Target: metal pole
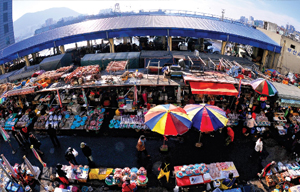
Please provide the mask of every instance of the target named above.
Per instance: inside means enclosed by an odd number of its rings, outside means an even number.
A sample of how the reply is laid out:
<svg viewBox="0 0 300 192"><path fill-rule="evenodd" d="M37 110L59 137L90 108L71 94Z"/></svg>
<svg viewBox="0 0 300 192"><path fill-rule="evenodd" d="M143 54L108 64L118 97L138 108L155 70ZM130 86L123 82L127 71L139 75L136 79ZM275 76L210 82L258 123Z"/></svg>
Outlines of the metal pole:
<svg viewBox="0 0 300 192"><path fill-rule="evenodd" d="M157 84L159 84L159 73L160 65L160 61L158 61L158 73Z"/></svg>
<svg viewBox="0 0 300 192"><path fill-rule="evenodd" d="M147 78L148 80L149 67L151 60L149 60L147 67Z"/></svg>

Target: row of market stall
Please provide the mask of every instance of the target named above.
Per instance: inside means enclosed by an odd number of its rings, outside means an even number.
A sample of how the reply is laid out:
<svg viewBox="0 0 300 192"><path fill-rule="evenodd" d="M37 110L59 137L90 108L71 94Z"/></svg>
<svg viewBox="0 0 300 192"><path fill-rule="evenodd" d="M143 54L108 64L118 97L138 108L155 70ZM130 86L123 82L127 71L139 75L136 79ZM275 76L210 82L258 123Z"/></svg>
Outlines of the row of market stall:
<svg viewBox="0 0 300 192"><path fill-rule="evenodd" d="M2 86L2 118L0 122L4 130L11 130L13 126L17 128L28 127L34 120L34 130L47 130L49 125L61 130L99 130L104 120L106 111L112 108L117 109L114 118L110 120L109 129L149 129L165 136L171 136L182 135L192 127L197 128L200 132L211 132L228 125L233 126L238 124L238 110L232 110L226 114L226 108L231 108L235 97L242 97L249 98L249 103L243 100L243 105L246 109L255 107L277 93L285 96L287 92L281 93L276 84L264 79L251 80L247 74L245 78L235 78L222 72L186 73L183 77L184 82L177 80L164 78L162 75L144 74L142 70L125 71L127 62L113 62L108 65L106 74L101 73L98 66L88 66L75 68L71 66L65 67L52 71L36 73L32 78L15 85L8 83ZM229 172L233 172L236 178L238 174L232 162L227 162L207 165L201 165L179 166L175 168L177 184L181 186L205 183L217 179L224 178ZM145 185L148 178L142 174L131 175L134 171L126 167L126 171L115 169L98 170L98 174L93 174L92 178L105 173L105 181L107 185L118 185L124 180L123 176L129 176L139 184ZM260 111L254 115L260 130L271 125L264 112ZM83 166L84 172L78 171L81 175L73 178L87 178L89 170ZM284 122L286 115L277 113L274 118L280 122ZM288 90L293 89L297 93L300 89L293 85L283 85L289 87ZM259 94L255 97L246 91L248 89L254 90ZM66 172L72 172L73 167L63 166ZM224 65L224 70L231 65L220 62L220 66ZM297 122L297 113L291 119ZM212 104L194 104L205 102ZM162 149L166 147L165 142ZM190 97L194 95L196 99ZM33 120L34 116L38 119ZM177 106L185 106L184 108Z"/></svg>

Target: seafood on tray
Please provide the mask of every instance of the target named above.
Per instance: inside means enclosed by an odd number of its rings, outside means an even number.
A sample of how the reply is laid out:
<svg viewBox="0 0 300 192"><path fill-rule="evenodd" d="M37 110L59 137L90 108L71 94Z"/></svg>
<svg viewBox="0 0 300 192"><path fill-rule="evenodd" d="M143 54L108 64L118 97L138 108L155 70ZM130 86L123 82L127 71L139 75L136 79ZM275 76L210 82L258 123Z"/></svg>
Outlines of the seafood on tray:
<svg viewBox="0 0 300 192"><path fill-rule="evenodd" d="M98 65L92 65L94 66L89 66L79 67L76 69L71 73L67 76L65 77L65 81L66 83L71 82L71 84L76 84L78 80L82 81L83 79L87 81L93 81L91 80L100 78L100 70ZM88 78L88 79L85 78L89 77ZM80 82L79 84L81 84Z"/></svg>
<svg viewBox="0 0 300 192"><path fill-rule="evenodd" d="M62 67L56 70L57 73L61 72L65 72L63 73L70 71L73 67L73 65L70 66Z"/></svg>
<svg viewBox="0 0 300 192"><path fill-rule="evenodd" d="M36 80L38 81L41 80L46 79L55 80L60 78L64 73L65 72L61 72L57 73L57 72L53 70L54 71L48 71L38 76Z"/></svg>
<svg viewBox="0 0 300 192"><path fill-rule="evenodd" d="M112 72L119 71L125 70L126 64L127 66L128 61L111 61L106 68L106 69L107 72L114 71Z"/></svg>

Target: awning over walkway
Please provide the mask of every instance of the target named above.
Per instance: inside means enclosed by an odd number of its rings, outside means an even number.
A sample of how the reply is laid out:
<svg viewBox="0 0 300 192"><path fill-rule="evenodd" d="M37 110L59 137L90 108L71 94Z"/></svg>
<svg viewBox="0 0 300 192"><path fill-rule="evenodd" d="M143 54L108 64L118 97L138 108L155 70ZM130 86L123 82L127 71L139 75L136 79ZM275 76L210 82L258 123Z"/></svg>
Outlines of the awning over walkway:
<svg viewBox="0 0 300 192"><path fill-rule="evenodd" d="M300 100L285 99L281 99L281 104L284 105L295 107L300 107Z"/></svg>
<svg viewBox="0 0 300 192"><path fill-rule="evenodd" d="M195 82L191 81L190 84L192 94L206 94L219 95L223 95L236 96L238 95L238 91L236 89L233 84L223 83L204 82Z"/></svg>
<svg viewBox="0 0 300 192"><path fill-rule="evenodd" d="M297 87L293 85L287 85L282 83L272 82L272 83L277 90L278 91L278 95L280 99L297 100L299 100L300 102L300 89Z"/></svg>

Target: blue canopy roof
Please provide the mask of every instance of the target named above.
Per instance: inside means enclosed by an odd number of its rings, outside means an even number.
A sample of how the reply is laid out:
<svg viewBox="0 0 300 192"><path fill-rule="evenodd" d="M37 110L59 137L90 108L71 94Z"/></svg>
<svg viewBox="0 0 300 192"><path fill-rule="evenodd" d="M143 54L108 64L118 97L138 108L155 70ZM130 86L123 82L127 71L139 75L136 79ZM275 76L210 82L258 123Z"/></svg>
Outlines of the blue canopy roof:
<svg viewBox="0 0 300 192"><path fill-rule="evenodd" d="M20 57L49 48L66 44L87 40L118 37L139 36L158 36L162 35L190 37L195 37L208 38L234 42L242 44L245 44L279 53L281 51L281 47L275 42L262 32L251 27L245 26L238 24L203 18L178 16L158 15L133 15L135 16L113 17L86 21L54 29L34 36L9 46L0 51L0 64L11 61L16 58Z"/></svg>

